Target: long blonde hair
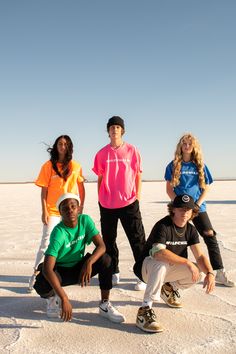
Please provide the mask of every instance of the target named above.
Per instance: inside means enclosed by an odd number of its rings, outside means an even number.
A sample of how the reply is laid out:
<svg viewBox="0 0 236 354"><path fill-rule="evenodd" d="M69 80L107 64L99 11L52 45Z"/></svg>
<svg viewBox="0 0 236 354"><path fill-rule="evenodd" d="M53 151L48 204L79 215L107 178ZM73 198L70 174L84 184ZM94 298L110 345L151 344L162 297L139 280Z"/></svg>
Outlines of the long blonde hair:
<svg viewBox="0 0 236 354"><path fill-rule="evenodd" d="M177 145L174 157L173 164L173 171L172 175L171 184L174 188L175 187L180 184L180 177L181 165L183 161L182 148L182 146L185 140L189 140L192 142L192 146L193 148L191 156L191 160L197 167L198 172L199 176L199 186L203 189L204 189L206 184L205 183L204 166L203 157L200 145L197 139L190 133L185 133L180 139Z"/></svg>

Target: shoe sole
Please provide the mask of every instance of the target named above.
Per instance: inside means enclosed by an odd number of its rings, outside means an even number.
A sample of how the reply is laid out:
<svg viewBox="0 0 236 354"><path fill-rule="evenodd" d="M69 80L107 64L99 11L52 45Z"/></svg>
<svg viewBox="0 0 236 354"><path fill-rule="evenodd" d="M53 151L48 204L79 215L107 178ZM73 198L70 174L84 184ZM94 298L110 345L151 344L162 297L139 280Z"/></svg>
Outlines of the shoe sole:
<svg viewBox="0 0 236 354"><path fill-rule="evenodd" d="M134 288L135 291L141 291L146 290L146 287L140 287L140 288L136 286Z"/></svg>
<svg viewBox="0 0 236 354"><path fill-rule="evenodd" d="M113 319L106 315L106 312L104 312L101 310L100 309L99 313L101 316L105 318L114 323L122 323L126 321L126 320L125 318L120 320L118 319Z"/></svg>
<svg viewBox="0 0 236 354"><path fill-rule="evenodd" d="M143 326L136 322L136 326L140 329L146 332L151 333L159 333L163 332L163 328L161 328L157 330L148 329L143 327Z"/></svg>
<svg viewBox="0 0 236 354"><path fill-rule="evenodd" d="M32 288L28 288L27 291L27 293L31 293L35 292L35 289L34 288L30 289Z"/></svg>
<svg viewBox="0 0 236 354"><path fill-rule="evenodd" d="M236 284L231 284L233 285L227 284L226 284L222 282L215 280L216 286L217 284L222 285L228 287L235 287L236 285Z"/></svg>
<svg viewBox="0 0 236 354"><path fill-rule="evenodd" d="M55 313L56 314L48 314L47 312L47 317L50 318L60 318L60 315Z"/></svg>
<svg viewBox="0 0 236 354"><path fill-rule="evenodd" d="M175 306L168 303L162 295L160 295L160 296L165 303L166 304L170 307L173 308L182 308L183 306L184 305Z"/></svg>

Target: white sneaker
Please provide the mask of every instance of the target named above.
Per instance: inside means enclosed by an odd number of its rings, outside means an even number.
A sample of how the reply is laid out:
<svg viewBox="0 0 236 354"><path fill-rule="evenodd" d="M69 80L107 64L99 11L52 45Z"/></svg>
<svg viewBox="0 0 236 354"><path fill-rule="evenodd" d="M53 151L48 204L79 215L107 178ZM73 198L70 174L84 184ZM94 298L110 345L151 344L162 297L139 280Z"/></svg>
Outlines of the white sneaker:
<svg viewBox="0 0 236 354"><path fill-rule="evenodd" d="M100 303L99 308L99 312L101 316L105 317L111 321L117 323L125 322L125 317L114 307L112 305L109 301L105 301L105 302Z"/></svg>
<svg viewBox="0 0 236 354"><path fill-rule="evenodd" d="M34 274L30 277L29 281L29 285L27 291L28 292L30 293L34 291L34 288L33 287L35 283L36 279L36 277L37 273L32 273Z"/></svg>
<svg viewBox="0 0 236 354"><path fill-rule="evenodd" d="M216 283L224 285L228 287L235 287L236 284L228 278L227 274L224 269L218 269L216 272L215 281Z"/></svg>
<svg viewBox="0 0 236 354"><path fill-rule="evenodd" d="M47 304L47 316L50 318L60 318L61 312L61 302L60 298L56 295L47 299L46 298Z"/></svg>
<svg viewBox="0 0 236 354"><path fill-rule="evenodd" d="M112 285L114 286L120 283L120 273L114 273L112 276Z"/></svg>
<svg viewBox="0 0 236 354"><path fill-rule="evenodd" d="M141 291L146 289L146 283L142 282L141 280L137 280L137 282L134 287L135 290L137 291Z"/></svg>

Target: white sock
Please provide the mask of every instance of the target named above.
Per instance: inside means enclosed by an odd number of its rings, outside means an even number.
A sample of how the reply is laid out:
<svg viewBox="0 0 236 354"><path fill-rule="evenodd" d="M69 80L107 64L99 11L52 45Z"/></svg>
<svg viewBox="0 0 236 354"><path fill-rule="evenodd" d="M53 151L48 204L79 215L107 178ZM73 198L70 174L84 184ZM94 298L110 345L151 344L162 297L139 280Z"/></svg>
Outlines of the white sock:
<svg viewBox="0 0 236 354"><path fill-rule="evenodd" d="M149 306L149 308L152 308L153 302L154 301L148 301L144 300L142 304L142 308L143 307Z"/></svg>

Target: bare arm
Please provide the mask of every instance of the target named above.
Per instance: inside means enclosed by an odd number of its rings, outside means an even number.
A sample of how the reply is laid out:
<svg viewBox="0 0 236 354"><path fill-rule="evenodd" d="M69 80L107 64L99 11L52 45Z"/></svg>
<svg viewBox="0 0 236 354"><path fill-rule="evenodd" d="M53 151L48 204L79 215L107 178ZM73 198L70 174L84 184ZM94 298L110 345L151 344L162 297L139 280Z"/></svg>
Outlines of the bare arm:
<svg viewBox="0 0 236 354"><path fill-rule="evenodd" d="M42 217L41 217L43 224L48 224L48 217L49 217L47 209L47 202L48 188L46 187L42 187L41 190L41 199L42 213Z"/></svg>
<svg viewBox="0 0 236 354"><path fill-rule="evenodd" d="M172 201L175 199L176 195L172 186L171 185L170 181L166 181L166 190L167 194L171 200Z"/></svg>
<svg viewBox="0 0 236 354"><path fill-rule="evenodd" d="M142 180L141 178L142 174L140 173L138 173L136 177L135 184L136 182L136 194L137 200L140 200L141 194L141 190Z"/></svg>
<svg viewBox="0 0 236 354"><path fill-rule="evenodd" d="M199 198L196 202L199 207L205 200L206 198L207 193L208 194L210 187L207 183L205 187L205 188L202 192Z"/></svg>
<svg viewBox="0 0 236 354"><path fill-rule="evenodd" d="M80 213L84 212L83 211L84 204L85 198L85 191L84 184L83 182L79 182L78 184L78 188L80 200Z"/></svg>
<svg viewBox="0 0 236 354"><path fill-rule="evenodd" d="M195 244L190 247L193 254L196 260L198 267L199 265L200 270L206 274L206 276L204 280L203 287L204 289L206 286L206 292L209 293L213 291L215 286L215 279L212 267L209 261L205 255L203 253L200 244Z"/></svg>
<svg viewBox="0 0 236 354"><path fill-rule="evenodd" d="M54 290L56 294L60 297L62 304L62 310L61 317L64 321L68 321L71 320L72 316L72 307L70 303L67 295L63 288L62 288L59 280L54 270L54 267L56 263L56 259L55 257L46 255L45 258L43 266L43 273L45 277L48 281Z"/></svg>

